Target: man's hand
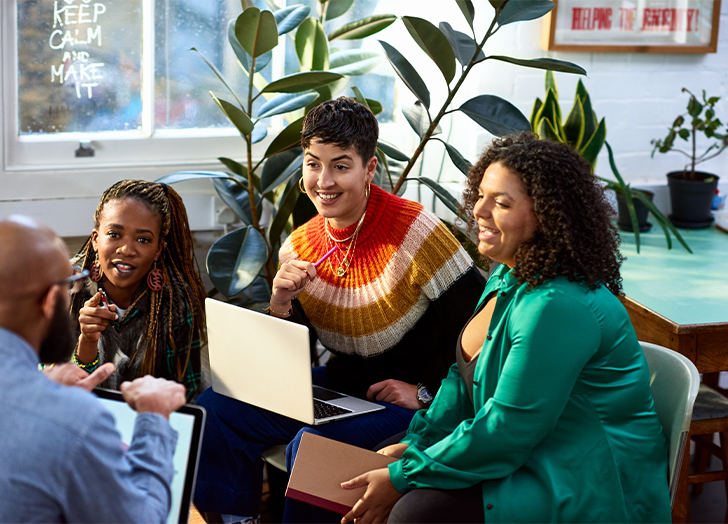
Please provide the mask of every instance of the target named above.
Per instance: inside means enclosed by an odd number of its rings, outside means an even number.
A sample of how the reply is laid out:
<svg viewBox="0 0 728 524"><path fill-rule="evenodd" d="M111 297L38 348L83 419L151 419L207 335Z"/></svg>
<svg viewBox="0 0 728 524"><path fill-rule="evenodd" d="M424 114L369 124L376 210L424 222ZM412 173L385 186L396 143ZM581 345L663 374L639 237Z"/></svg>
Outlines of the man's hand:
<svg viewBox="0 0 728 524"><path fill-rule="evenodd" d="M90 392L97 386L106 380L113 372L115 368L113 363L106 363L96 369L93 373L89 374L74 363L68 362L45 368L43 372L48 378L58 383L68 386L78 386Z"/></svg>
<svg viewBox="0 0 728 524"><path fill-rule="evenodd" d="M408 444L402 443L397 443L385 447L377 451L377 453L397 459L401 459L403 454L408 448Z"/></svg>
<svg viewBox="0 0 728 524"><path fill-rule="evenodd" d="M372 385L368 389L366 396L371 401L377 400L391 403L401 407L416 410L422 409L424 406L417 399L417 386L393 379L389 379Z"/></svg>
<svg viewBox="0 0 728 524"><path fill-rule="evenodd" d="M184 386L175 382L147 375L130 382L123 382L120 387L124 400L135 410L140 413L145 412L151 412L160 414L168 419L170 414L186 403L186 391Z"/></svg>
<svg viewBox="0 0 728 524"><path fill-rule="evenodd" d="M342 524L352 521L356 524L377 523L386 522L394 505L403 496L391 482L388 468L384 468L368 472L342 484L342 488L351 489L366 486L366 492L357 502L352 509L341 520Z"/></svg>

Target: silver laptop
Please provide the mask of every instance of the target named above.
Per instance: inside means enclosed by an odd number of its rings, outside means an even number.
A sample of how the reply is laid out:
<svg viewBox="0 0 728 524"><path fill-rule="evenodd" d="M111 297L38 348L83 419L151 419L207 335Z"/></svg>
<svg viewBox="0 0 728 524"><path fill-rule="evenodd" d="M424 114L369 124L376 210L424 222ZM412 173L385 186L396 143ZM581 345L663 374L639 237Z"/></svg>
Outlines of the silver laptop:
<svg viewBox="0 0 728 524"><path fill-rule="evenodd" d="M308 327L212 299L205 300L207 323L208 344L212 381L212 388L215 392L309 424L322 424L384 409L380 405L316 386L312 386L311 365Z"/></svg>

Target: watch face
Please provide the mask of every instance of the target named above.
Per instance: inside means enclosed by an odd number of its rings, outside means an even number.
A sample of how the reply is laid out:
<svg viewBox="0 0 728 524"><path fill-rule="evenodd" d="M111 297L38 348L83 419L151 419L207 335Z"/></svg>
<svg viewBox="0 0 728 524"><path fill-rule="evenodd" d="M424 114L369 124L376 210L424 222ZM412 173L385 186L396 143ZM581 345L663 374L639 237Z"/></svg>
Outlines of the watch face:
<svg viewBox="0 0 728 524"><path fill-rule="evenodd" d="M429 392L424 386L420 386L418 389L417 399L425 403L430 403L433 399L432 395Z"/></svg>

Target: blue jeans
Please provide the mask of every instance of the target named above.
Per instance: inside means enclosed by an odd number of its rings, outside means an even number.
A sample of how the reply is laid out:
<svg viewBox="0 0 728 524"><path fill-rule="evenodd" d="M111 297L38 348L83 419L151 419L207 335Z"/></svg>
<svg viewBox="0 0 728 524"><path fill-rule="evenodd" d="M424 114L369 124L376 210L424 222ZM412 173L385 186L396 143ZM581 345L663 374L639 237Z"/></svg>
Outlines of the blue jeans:
<svg viewBox="0 0 728 524"><path fill-rule="evenodd" d="M378 443L399 432L406 430L415 411L384 402L377 402L388 409L315 427L230 398L208 389L197 398L197 404L208 410L201 450L194 502L199 511L249 516L259 515L260 509L263 463L261 455L264 450L275 445L288 444L286 456L289 473L304 429L328 438L369 449L374 448ZM330 387L324 366L312 370L313 384L324 387Z"/></svg>

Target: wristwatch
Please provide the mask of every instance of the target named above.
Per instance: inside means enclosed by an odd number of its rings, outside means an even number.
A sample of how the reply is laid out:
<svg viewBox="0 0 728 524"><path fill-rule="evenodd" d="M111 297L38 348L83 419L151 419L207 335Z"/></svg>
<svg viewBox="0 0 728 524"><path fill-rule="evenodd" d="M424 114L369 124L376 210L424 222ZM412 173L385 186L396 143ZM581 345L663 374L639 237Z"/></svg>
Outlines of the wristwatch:
<svg viewBox="0 0 728 524"><path fill-rule="evenodd" d="M416 396L417 400L425 404L425 405L429 405L433 401L434 397L432 395L422 383L418 383L417 386L417 394Z"/></svg>

